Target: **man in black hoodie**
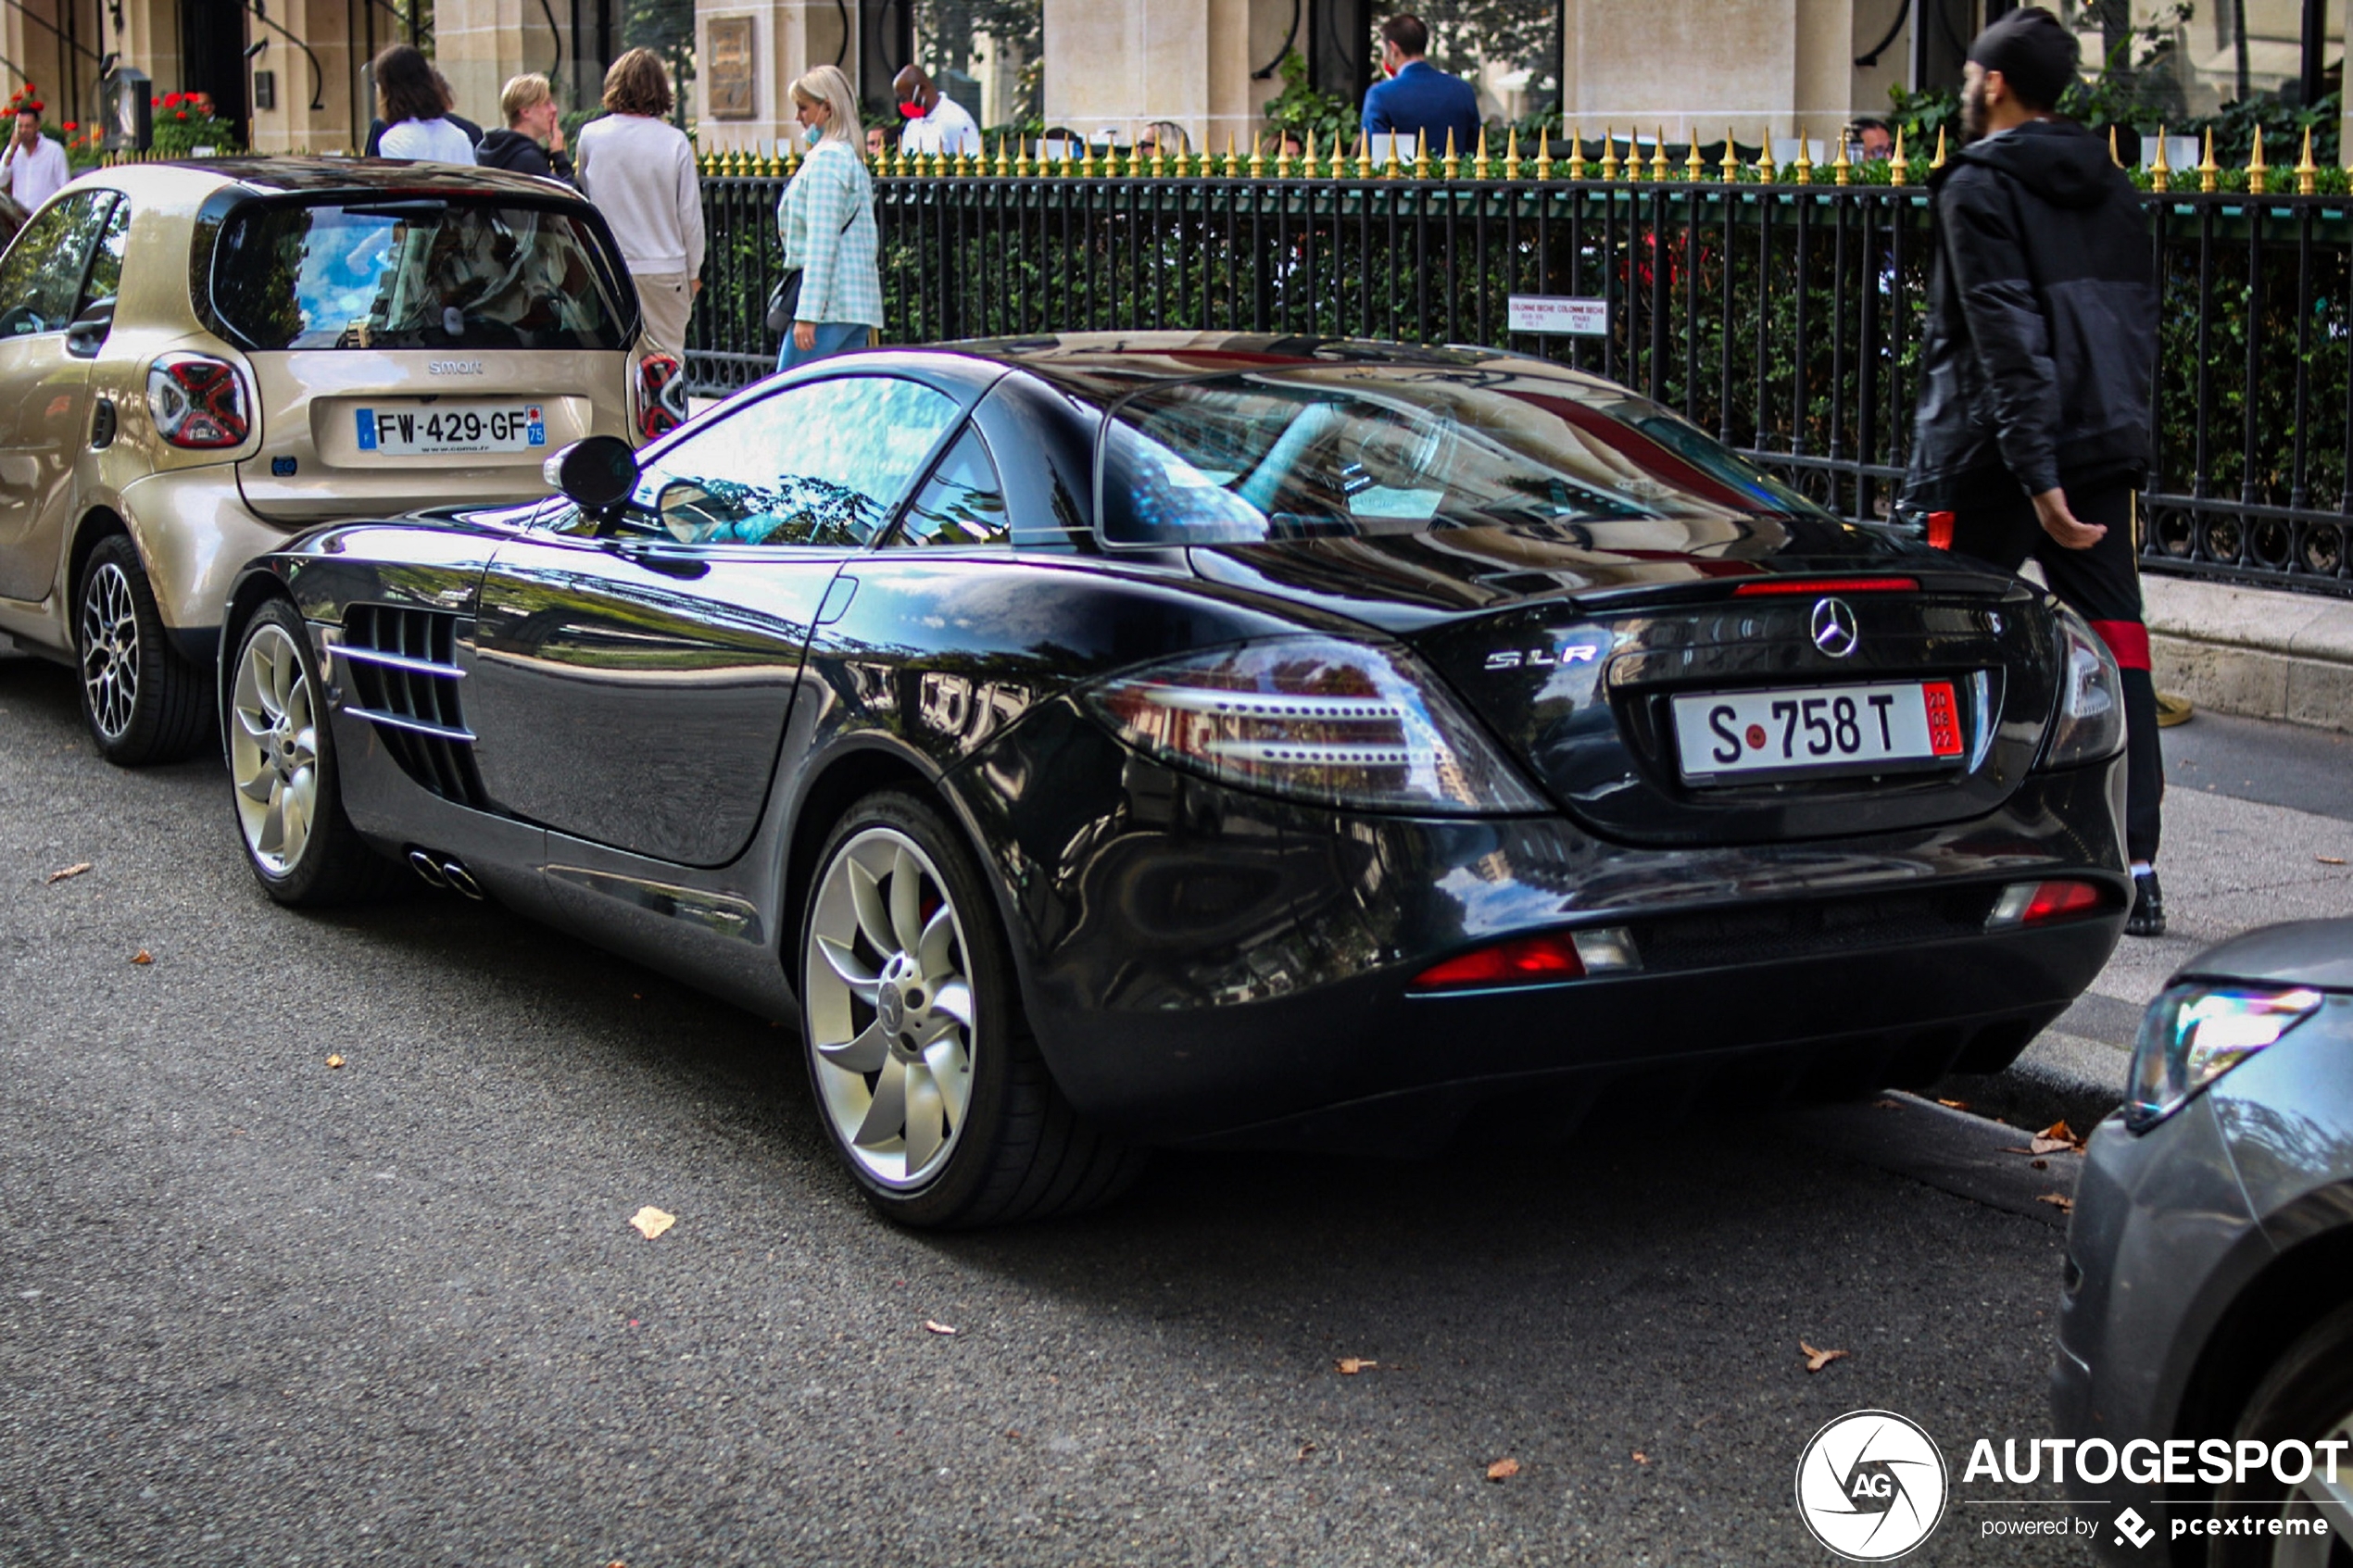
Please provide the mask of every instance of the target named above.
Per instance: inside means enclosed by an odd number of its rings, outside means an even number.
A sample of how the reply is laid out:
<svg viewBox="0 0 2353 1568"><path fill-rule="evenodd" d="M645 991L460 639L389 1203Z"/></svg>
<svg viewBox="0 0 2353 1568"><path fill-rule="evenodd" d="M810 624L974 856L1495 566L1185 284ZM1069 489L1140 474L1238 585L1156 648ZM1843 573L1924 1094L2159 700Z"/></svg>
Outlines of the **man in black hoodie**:
<svg viewBox="0 0 2353 1568"><path fill-rule="evenodd" d="M502 89L500 105L508 128L484 135L476 149L477 165L573 182L573 168L565 147L560 112L547 77L530 72L510 80Z"/></svg>
<svg viewBox="0 0 2353 1568"><path fill-rule="evenodd" d="M1952 548L2015 571L2032 555L2054 595L2084 616L2121 670L2128 734L2127 846L2136 889L2127 930L2139 936L2162 935L2166 919L2156 871L2163 781L2149 654L2135 560L2134 498L2147 470L2157 305L2148 237L2136 192L2098 136L2050 112L2079 66L2079 44L2045 8L2032 6L2008 14L1979 35L1966 63L1961 114L1969 143L1932 179L1941 244L1931 285L1920 399L1906 492L1915 507L1952 516Z"/></svg>

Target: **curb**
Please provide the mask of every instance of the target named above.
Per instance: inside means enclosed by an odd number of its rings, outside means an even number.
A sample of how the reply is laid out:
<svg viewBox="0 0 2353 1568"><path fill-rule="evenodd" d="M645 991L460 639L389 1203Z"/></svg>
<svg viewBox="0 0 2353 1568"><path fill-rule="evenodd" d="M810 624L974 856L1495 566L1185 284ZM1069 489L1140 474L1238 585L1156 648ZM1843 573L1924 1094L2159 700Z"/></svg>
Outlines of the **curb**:
<svg viewBox="0 0 2353 1568"><path fill-rule="evenodd" d="M2353 733L2353 600L2147 574L2141 579L2155 677L2159 689L2185 694L2196 706L2214 711Z"/></svg>

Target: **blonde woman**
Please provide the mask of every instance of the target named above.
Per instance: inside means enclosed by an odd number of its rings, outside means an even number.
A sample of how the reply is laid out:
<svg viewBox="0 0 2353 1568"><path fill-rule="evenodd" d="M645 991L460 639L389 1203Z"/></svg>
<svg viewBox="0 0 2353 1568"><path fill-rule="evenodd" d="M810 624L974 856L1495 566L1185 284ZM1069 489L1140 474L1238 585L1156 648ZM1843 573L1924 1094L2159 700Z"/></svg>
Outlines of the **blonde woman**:
<svg viewBox="0 0 2353 1568"><path fill-rule="evenodd" d="M576 157L579 187L607 218L639 295L651 346L683 358L692 301L700 291L706 236L694 151L685 135L665 121L675 104L667 70L658 54L644 47L630 49L615 61L605 77L602 104L608 114L581 129Z"/></svg>
<svg viewBox="0 0 2353 1568"><path fill-rule="evenodd" d="M843 70L827 64L804 74L790 85L796 116L811 149L786 192L777 213L787 275L799 271L799 291L778 361L779 371L863 345L883 321L873 181L862 158L863 137L854 92Z"/></svg>

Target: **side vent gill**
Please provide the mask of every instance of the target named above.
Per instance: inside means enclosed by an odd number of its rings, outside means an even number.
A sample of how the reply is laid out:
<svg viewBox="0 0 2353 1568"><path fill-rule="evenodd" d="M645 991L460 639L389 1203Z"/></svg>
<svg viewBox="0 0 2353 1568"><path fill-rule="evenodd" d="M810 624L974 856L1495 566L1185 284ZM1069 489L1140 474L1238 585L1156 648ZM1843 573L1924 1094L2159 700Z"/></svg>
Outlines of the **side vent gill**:
<svg viewBox="0 0 2353 1568"><path fill-rule="evenodd" d="M456 616L446 612L384 605L355 605L346 610L339 652L350 693L344 710L372 722L389 753L420 785L459 804L480 809L485 798L473 755L474 735L464 726L459 692L466 672L455 664Z"/></svg>

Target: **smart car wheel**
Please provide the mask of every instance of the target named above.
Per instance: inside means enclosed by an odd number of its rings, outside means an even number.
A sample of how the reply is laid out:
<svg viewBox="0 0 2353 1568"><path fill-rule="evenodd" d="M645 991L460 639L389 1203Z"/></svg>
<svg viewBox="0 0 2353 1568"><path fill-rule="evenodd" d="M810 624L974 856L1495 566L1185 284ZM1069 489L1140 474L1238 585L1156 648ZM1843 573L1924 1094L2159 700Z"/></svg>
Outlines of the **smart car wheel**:
<svg viewBox="0 0 2353 1568"><path fill-rule="evenodd" d="M1140 1156L1088 1129L1059 1097L1026 1025L1004 939L981 874L959 836L935 808L910 795L891 790L867 797L835 826L821 855L804 921L800 974L805 1052L824 1124L837 1150L877 1209L906 1224L971 1227L1092 1207L1122 1192L1140 1167Z"/></svg>
<svg viewBox="0 0 2353 1568"><path fill-rule="evenodd" d="M378 893L395 878L391 864L366 847L341 808L333 740L308 634L296 609L282 600L264 605L246 625L238 644L225 731L233 797L249 864L267 892L288 905L328 905Z"/></svg>
<svg viewBox="0 0 2353 1568"><path fill-rule="evenodd" d="M85 719L99 750L108 760L125 767L176 760L195 754L204 741L210 704L205 677L172 647L136 549L130 538L117 533L100 542L83 567L76 601L75 630Z"/></svg>
<svg viewBox="0 0 2353 1568"><path fill-rule="evenodd" d="M2216 1518L2244 1517L2267 1533L2273 1519L2328 1525L2321 1534L2221 1536L2210 1540L2208 1562L2215 1568L2332 1568L2353 1558L2353 1459L2341 1448L2333 1482L2325 1461L2314 1449L2312 1470L2298 1483L2283 1482L2271 1468L2263 1468L2244 1483L2228 1482L2216 1490ZM2332 1440L2353 1441L2353 1304L2331 1313L2294 1343L2273 1366L2250 1399L2234 1436L2237 1440L2260 1442L2274 1451L2284 1441L2310 1446Z"/></svg>

